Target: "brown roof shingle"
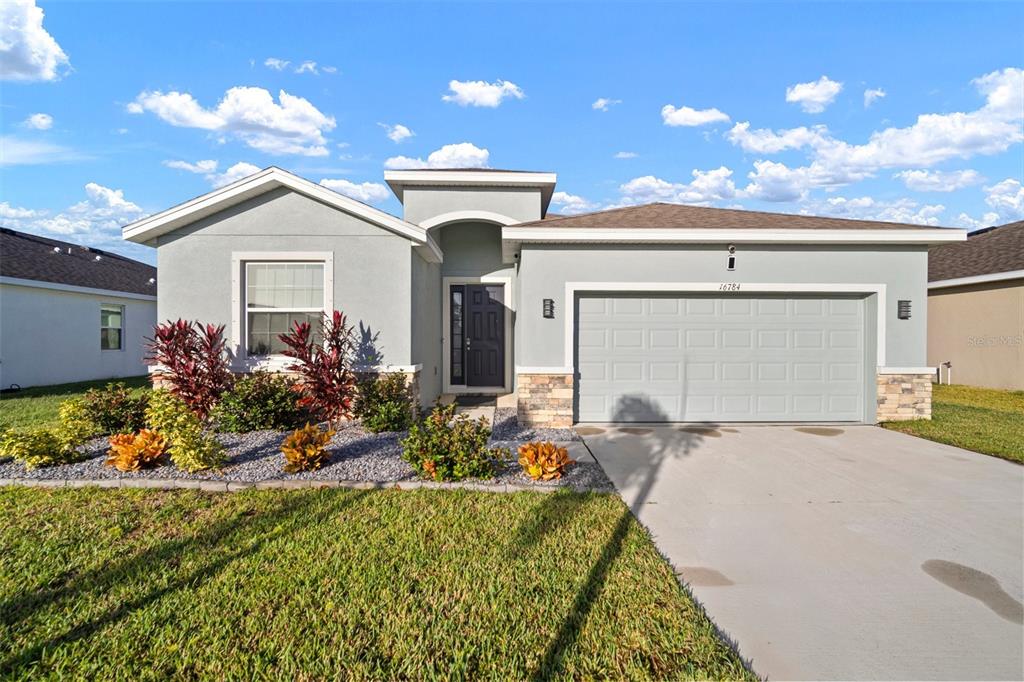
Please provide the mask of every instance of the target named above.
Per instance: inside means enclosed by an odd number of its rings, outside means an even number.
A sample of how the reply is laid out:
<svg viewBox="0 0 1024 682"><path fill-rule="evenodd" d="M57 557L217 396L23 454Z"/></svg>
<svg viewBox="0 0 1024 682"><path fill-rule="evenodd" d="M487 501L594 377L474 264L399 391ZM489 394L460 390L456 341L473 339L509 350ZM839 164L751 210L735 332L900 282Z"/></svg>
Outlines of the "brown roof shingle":
<svg viewBox="0 0 1024 682"><path fill-rule="evenodd" d="M0 276L155 296L157 292L156 280L157 271L155 267L105 251L16 231L8 228L0 228Z"/></svg>
<svg viewBox="0 0 1024 682"><path fill-rule="evenodd" d="M969 234L966 241L933 247L929 251L928 280L931 282L1020 270L1024 270L1024 220L981 230Z"/></svg>
<svg viewBox="0 0 1024 682"><path fill-rule="evenodd" d="M569 216L549 217L543 220L520 223L513 227L581 228L662 228L709 229L923 229L921 225L787 214L664 203L653 203L642 205L625 207Z"/></svg>

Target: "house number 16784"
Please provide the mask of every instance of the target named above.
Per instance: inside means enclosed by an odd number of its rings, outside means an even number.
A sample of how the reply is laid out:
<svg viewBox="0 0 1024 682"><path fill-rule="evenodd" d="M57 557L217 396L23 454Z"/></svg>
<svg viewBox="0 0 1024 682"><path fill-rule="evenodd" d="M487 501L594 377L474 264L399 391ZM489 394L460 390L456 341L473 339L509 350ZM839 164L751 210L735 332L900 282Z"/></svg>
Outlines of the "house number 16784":
<svg viewBox="0 0 1024 682"><path fill-rule="evenodd" d="M719 287L720 291L740 291L740 283L730 282L732 283L721 283Z"/></svg>

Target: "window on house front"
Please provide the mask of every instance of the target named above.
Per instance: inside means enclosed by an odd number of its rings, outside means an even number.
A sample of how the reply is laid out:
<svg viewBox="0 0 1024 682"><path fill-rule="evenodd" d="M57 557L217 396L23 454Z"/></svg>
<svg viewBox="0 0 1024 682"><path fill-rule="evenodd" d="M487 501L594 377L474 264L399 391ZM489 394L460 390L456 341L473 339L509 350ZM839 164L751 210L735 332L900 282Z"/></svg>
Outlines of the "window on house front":
<svg viewBox="0 0 1024 682"><path fill-rule="evenodd" d="M295 322L308 322L316 327L320 322L324 309L324 262L250 262L245 264L245 302L247 341L246 346L247 354L255 356L277 354L286 348L278 337L292 328Z"/></svg>
<svg viewBox="0 0 1024 682"><path fill-rule="evenodd" d="M464 292L464 286L452 286L450 290L450 336L451 340L450 349L451 353L450 360L450 384L455 385L465 385L464 366L464 312L463 308Z"/></svg>
<svg viewBox="0 0 1024 682"><path fill-rule="evenodd" d="M121 350L123 346L123 332L124 306L102 304L100 310L100 341L102 350Z"/></svg>

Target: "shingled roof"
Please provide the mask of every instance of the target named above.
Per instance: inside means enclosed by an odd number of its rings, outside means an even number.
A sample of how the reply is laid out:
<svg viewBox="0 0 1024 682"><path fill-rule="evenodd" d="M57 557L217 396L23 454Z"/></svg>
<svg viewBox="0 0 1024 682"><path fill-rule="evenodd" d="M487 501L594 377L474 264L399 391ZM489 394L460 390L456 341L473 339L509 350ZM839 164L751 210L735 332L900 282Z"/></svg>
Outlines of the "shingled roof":
<svg viewBox="0 0 1024 682"><path fill-rule="evenodd" d="M1024 270L1024 220L1000 226L982 229L969 234L966 241L934 247L929 250L928 280L932 282L994 274L1012 271Z"/></svg>
<svg viewBox="0 0 1024 682"><path fill-rule="evenodd" d="M548 217L542 220L520 223L513 227L562 228L610 228L621 229L640 228L723 229L833 229L841 230L926 229L920 225L812 216L717 208L665 203L652 203L643 205L625 207L569 216Z"/></svg>
<svg viewBox="0 0 1024 682"><path fill-rule="evenodd" d="M109 252L66 242L28 234L5 228L0 228L0 276L155 296L157 292L156 279L157 271L155 267Z"/></svg>

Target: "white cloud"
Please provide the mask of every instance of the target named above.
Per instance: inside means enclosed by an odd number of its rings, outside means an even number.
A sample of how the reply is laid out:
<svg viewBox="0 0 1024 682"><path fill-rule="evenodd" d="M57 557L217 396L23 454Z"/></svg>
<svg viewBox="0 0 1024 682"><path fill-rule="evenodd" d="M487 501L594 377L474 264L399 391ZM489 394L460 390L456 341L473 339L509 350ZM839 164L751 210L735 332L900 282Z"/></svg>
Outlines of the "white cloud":
<svg viewBox="0 0 1024 682"><path fill-rule="evenodd" d="M673 183L650 175L635 178L619 186L623 196L618 205L631 205L655 202L663 202L707 205L714 201L733 198L737 194L730 169L724 166L717 169L705 171L694 169L692 173L694 179L689 183Z"/></svg>
<svg viewBox="0 0 1024 682"><path fill-rule="evenodd" d="M318 75L317 62L309 60L302 62L295 70L295 74L310 73L314 75Z"/></svg>
<svg viewBox="0 0 1024 682"><path fill-rule="evenodd" d="M800 83L786 88L786 101L799 104L806 113L819 113L832 103L843 87L842 83L834 81L823 75L819 80L805 83Z"/></svg>
<svg viewBox="0 0 1024 682"><path fill-rule="evenodd" d="M844 218L934 226L940 225L939 216L946 210L942 204L923 205L906 198L889 201L880 201L867 196L853 198L832 197L823 202L819 202L804 207L801 212L805 214L819 215Z"/></svg>
<svg viewBox="0 0 1024 682"><path fill-rule="evenodd" d="M448 83L451 94L442 95L442 101L457 103L462 106L489 107L493 108L499 106L505 98L510 97L521 100L525 95L519 86L509 81L499 80L493 83L482 81L464 81L452 80Z"/></svg>
<svg viewBox="0 0 1024 682"><path fill-rule="evenodd" d="M926 192L949 192L973 185L979 184L985 179L975 170L969 170L943 171L915 170L900 171L893 176L902 180L907 188L917 191Z"/></svg>
<svg viewBox="0 0 1024 682"><path fill-rule="evenodd" d="M325 156L329 154L325 134L336 127L335 119L324 114L306 99L280 91L276 103L268 90L255 87L235 87L228 90L214 109L204 109L189 93L150 91L142 92L126 109L131 113L139 114L149 110L170 125L208 130L236 137L252 148L274 155L293 154L311 156Z"/></svg>
<svg viewBox="0 0 1024 682"><path fill-rule="evenodd" d="M259 166L245 162L238 162L222 173L216 173L219 163L215 160L200 160L194 163L177 160L167 160L162 162L164 166L196 174L201 174L215 188L225 186L262 170Z"/></svg>
<svg viewBox="0 0 1024 682"><path fill-rule="evenodd" d="M11 220L18 220L39 217L44 212L12 206L7 201L0 202L0 219Z"/></svg>
<svg viewBox="0 0 1024 682"><path fill-rule="evenodd" d="M290 61L271 57L264 60L264 66L272 69L278 71L282 71L290 65Z"/></svg>
<svg viewBox="0 0 1024 682"><path fill-rule="evenodd" d="M334 74L338 73L339 69L334 66L322 66L321 69L324 73L330 74Z"/></svg>
<svg viewBox="0 0 1024 682"><path fill-rule="evenodd" d="M53 118L49 114L41 113L36 113L31 115L22 122L22 126L27 128L39 130L47 130L53 127Z"/></svg>
<svg viewBox="0 0 1024 682"><path fill-rule="evenodd" d="M200 160L194 163L178 160L165 160L161 164L169 168L181 170L197 174L203 174L215 172L219 163L215 160Z"/></svg>
<svg viewBox="0 0 1024 682"><path fill-rule="evenodd" d="M457 168L481 168L486 167L489 159L489 150L476 147L473 143L465 142L461 143L445 145L428 156L426 160L401 156L388 158L385 162L385 168L390 169Z"/></svg>
<svg viewBox="0 0 1024 682"><path fill-rule="evenodd" d="M0 5L0 79L16 81L51 81L60 78L59 68L69 64L67 55L53 37L43 27L44 11L36 5L34 0L4 0Z"/></svg>
<svg viewBox="0 0 1024 682"><path fill-rule="evenodd" d="M789 149L797 149L807 146L818 146L824 143L828 138L828 131L826 126L801 127L776 131L768 129L757 129L750 131L750 122L736 123L733 128L726 134L727 139L735 145L739 146L745 151L757 153L776 153Z"/></svg>
<svg viewBox="0 0 1024 682"><path fill-rule="evenodd" d="M559 191L553 193L551 200L552 204L559 206L559 213L572 214L580 213L593 210L597 208L597 204L590 201L580 196L571 194L566 192Z"/></svg>
<svg viewBox="0 0 1024 682"><path fill-rule="evenodd" d="M320 185L339 193L367 204L379 203L389 198L392 194L384 184L370 182L354 183L344 179L320 179Z"/></svg>
<svg viewBox="0 0 1024 682"><path fill-rule="evenodd" d="M973 230L994 226L1002 222L1000 216L994 212L987 212L979 219L975 219L966 213L961 212L953 222L954 226L967 228Z"/></svg>
<svg viewBox="0 0 1024 682"><path fill-rule="evenodd" d="M605 112L609 110L610 107L622 103L622 100L605 98L601 97L596 100L592 103L592 109Z"/></svg>
<svg viewBox="0 0 1024 682"><path fill-rule="evenodd" d="M876 100L886 97L886 93L884 89L880 88L875 88L873 89L865 89L863 96L864 107L867 108L871 106Z"/></svg>
<svg viewBox="0 0 1024 682"><path fill-rule="evenodd" d="M64 146L43 141L21 139L13 135L0 136L0 166L31 165L46 164L81 160L87 157L74 150Z"/></svg>
<svg viewBox="0 0 1024 682"><path fill-rule="evenodd" d="M411 129L401 124L390 125L383 123L378 123L378 125L385 129L387 137L392 141L396 143L399 143L406 139L413 137L415 134Z"/></svg>
<svg viewBox="0 0 1024 682"><path fill-rule="evenodd" d="M627 151L620 151L614 154L613 158L618 159L630 159L637 158L638 156L637 152Z"/></svg>
<svg viewBox="0 0 1024 682"><path fill-rule="evenodd" d="M676 107L668 103L662 108L661 113L664 125L671 126L682 126L691 127L720 122L729 122L729 116L716 108L697 110L687 106Z"/></svg>
<svg viewBox="0 0 1024 682"><path fill-rule="evenodd" d="M984 188L988 194L985 201L1004 223L1024 219L1024 188L1019 180L1008 178L993 186Z"/></svg>
<svg viewBox="0 0 1024 682"><path fill-rule="evenodd" d="M738 124L726 135L730 141L750 151L772 153L789 149L806 148L811 161L805 166L791 168L783 164L761 160L754 163L755 171L749 175L754 182L745 189L751 196L776 201L785 201L804 196L809 189L842 185L868 178L883 169L921 169L951 159L999 153L1024 140L1021 123L1024 118L1024 70L1009 68L983 76L971 82L986 99L985 104L975 111L919 115L915 124L902 128L889 128L873 133L865 144L851 144L833 137L825 126L777 131L765 130L750 130L747 124Z"/></svg>

